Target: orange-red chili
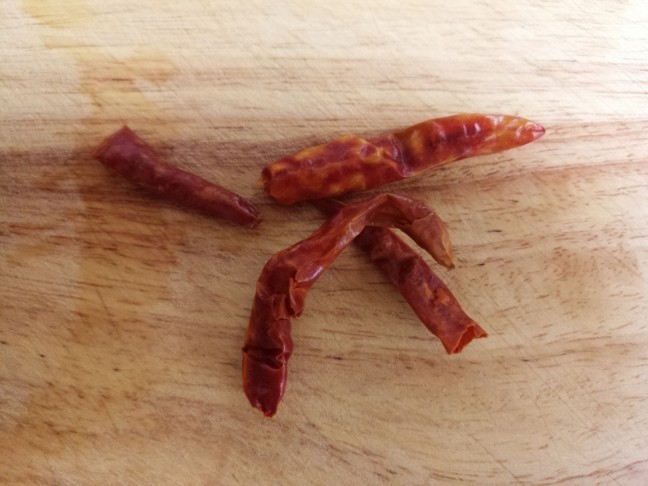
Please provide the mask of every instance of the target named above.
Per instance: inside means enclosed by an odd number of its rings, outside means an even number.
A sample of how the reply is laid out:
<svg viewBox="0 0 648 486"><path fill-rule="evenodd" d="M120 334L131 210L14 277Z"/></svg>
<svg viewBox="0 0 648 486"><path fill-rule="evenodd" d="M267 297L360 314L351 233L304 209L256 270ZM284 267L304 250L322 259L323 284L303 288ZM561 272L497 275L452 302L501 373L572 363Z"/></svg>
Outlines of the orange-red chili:
<svg viewBox="0 0 648 486"><path fill-rule="evenodd" d="M347 136L329 143L309 148L270 163L262 170L261 181L267 194L283 205L301 201L333 197L346 193L374 188L418 174L428 169L464 158L496 152L524 145L541 137L545 129L540 125L522 118L505 115L463 114L426 121L397 132L367 140L356 136Z"/></svg>
<svg viewBox="0 0 648 486"><path fill-rule="evenodd" d="M367 227L355 238L354 243L361 248L403 296L426 327L439 338L448 354L458 353L474 339L487 337L487 333L472 319L464 312L456 298L445 284L433 271L423 258L390 229L378 227ZM315 202L315 205L329 215L334 214L346 205L341 202L329 199Z"/></svg>

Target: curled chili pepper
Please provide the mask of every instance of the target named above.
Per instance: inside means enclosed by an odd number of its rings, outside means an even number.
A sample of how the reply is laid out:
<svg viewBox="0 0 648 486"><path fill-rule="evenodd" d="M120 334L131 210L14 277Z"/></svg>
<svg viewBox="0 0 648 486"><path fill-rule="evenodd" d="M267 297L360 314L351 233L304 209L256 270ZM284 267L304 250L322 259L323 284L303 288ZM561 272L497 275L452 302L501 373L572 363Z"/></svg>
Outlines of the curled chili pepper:
<svg viewBox="0 0 648 486"><path fill-rule="evenodd" d="M152 147L126 126L106 138L95 151L95 157L107 167L115 171L125 178L180 205L223 218L237 224L253 227L260 221L259 211L253 204L241 196L218 185L212 183L198 176L175 167L161 158Z"/></svg>
<svg viewBox="0 0 648 486"><path fill-rule="evenodd" d="M448 354L458 353L474 339L487 337L487 333L463 311L459 303L449 289L433 271L422 257L392 231L386 228L375 227L371 226L364 229L353 242L362 249L402 295L428 330L438 337ZM314 202L317 207L329 215L334 214L346 205L341 202L329 199Z"/></svg>
<svg viewBox="0 0 648 486"><path fill-rule="evenodd" d="M382 194L369 200L349 205L342 209L305 240L277 253L266 263L258 280L254 300L243 349L243 386L250 403L268 416L274 415L285 390L287 371L287 364L293 349L291 334L291 317L300 316L303 310L307 292L338 255L369 225L397 227L407 234L439 263L448 267L453 266L453 257L446 229L440 218L423 204L407 197L388 194Z"/></svg>
<svg viewBox="0 0 648 486"><path fill-rule="evenodd" d="M270 163L262 170L261 181L267 194L283 205L301 201L333 197L346 193L374 188L418 174L428 169L464 158L497 152L527 144L541 137L545 130L541 125L522 118L504 115L463 114L426 121L397 132L368 140L355 136L347 136L329 143L309 148Z"/></svg>

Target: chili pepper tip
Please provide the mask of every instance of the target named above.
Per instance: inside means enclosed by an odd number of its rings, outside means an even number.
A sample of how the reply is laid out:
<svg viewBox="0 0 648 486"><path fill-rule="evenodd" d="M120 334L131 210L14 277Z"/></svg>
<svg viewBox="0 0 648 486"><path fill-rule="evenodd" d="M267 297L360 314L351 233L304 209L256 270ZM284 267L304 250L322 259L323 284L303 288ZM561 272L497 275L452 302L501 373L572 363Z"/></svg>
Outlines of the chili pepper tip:
<svg viewBox="0 0 648 486"><path fill-rule="evenodd" d="M543 126L538 123L530 121L520 127L520 131L518 135L521 141L523 139L525 143L529 143L536 140L540 138L544 135L546 130Z"/></svg>

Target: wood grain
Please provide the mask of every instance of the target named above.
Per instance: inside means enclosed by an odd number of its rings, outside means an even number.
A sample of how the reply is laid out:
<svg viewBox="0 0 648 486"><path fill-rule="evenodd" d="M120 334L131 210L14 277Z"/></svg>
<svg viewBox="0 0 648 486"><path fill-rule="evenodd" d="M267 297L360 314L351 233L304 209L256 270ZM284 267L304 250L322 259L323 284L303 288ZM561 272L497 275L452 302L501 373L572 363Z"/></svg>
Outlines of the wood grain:
<svg viewBox="0 0 648 486"><path fill-rule="evenodd" d="M596 2L442 1L308 2L162 1L4 0L0 10L0 483L257 484L451 483L504 484L643 484L648 476L648 141L648 12L641 0ZM276 418L268 421L248 405L241 388L240 351L257 276L270 254L310 234L320 218L310 207L275 207L255 183L263 163L344 134L371 136L429 118L462 112L497 112L521 115L544 124L548 134L537 143L507 153L466 160L389 188L425 200L447 221L456 249L458 268L439 272L467 310L491 335L450 357L357 249L346 251L312 291L304 317L296 321L288 391ZM248 196L261 206L265 221L252 231L178 209L126 184L89 157L99 140L126 121L173 163Z"/></svg>

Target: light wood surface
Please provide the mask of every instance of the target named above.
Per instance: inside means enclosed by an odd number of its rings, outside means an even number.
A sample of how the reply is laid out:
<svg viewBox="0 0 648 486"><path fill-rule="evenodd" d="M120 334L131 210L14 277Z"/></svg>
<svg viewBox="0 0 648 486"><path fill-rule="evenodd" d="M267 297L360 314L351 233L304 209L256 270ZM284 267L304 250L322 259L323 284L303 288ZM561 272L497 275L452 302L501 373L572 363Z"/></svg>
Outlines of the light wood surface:
<svg viewBox="0 0 648 486"><path fill-rule="evenodd" d="M644 0L593 2L519 1L260 1L2 0L0 7L0 482L15 484L420 484L465 482L480 484L645 484L648 470L648 18ZM278 207L265 198L256 181L263 163L343 134L374 135L430 118L462 112L519 114L546 125L546 137L532 145L501 154L462 161L388 189L426 200L448 223L459 263L455 270L437 270L469 312L491 335L450 357L358 249L347 250L311 292L304 317L294 322L295 355L291 360L288 389L275 420L268 420L248 405L241 386L241 348L257 276L270 254L309 235L321 219L311 207ZM126 122L176 164L248 196L262 207L264 222L252 231L175 208L112 175L89 156L100 139Z"/></svg>

